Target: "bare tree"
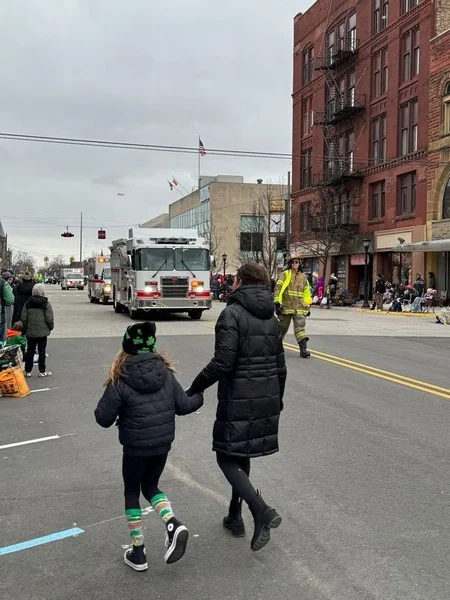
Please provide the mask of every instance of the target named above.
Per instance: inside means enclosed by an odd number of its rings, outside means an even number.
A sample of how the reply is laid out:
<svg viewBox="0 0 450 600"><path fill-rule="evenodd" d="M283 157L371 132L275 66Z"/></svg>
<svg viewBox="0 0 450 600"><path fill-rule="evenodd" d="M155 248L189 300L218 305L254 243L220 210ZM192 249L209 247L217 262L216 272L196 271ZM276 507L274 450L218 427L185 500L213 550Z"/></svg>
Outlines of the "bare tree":
<svg viewBox="0 0 450 600"><path fill-rule="evenodd" d="M214 258L217 265L219 261L219 257L217 255L222 239L218 232L216 226L212 220L202 234L206 244L209 245L210 253Z"/></svg>
<svg viewBox="0 0 450 600"><path fill-rule="evenodd" d="M14 273L23 273L24 271L28 271L33 272L35 267L35 259L31 255L24 251L18 251L13 253L12 258L11 267Z"/></svg>
<svg viewBox="0 0 450 600"><path fill-rule="evenodd" d="M353 199L344 186L320 188L314 200L310 203L302 203L301 208L301 219L306 230L301 236L300 245L302 252L317 259L322 264L325 272L330 255L339 253L342 246L346 244L354 237L357 227L352 218Z"/></svg>
<svg viewBox="0 0 450 600"><path fill-rule="evenodd" d="M48 268L47 266L46 271L51 275L60 276L61 272L61 269L67 266L66 262L63 256L61 255L54 257L48 264Z"/></svg>
<svg viewBox="0 0 450 600"><path fill-rule="evenodd" d="M269 185L265 185L258 196L252 204L249 213L241 216L241 229L238 233L238 252L237 261L242 262L250 261L263 264L271 278L275 278L278 270L283 264L283 254L286 250L285 223L285 216L284 211L285 201L283 192Z"/></svg>

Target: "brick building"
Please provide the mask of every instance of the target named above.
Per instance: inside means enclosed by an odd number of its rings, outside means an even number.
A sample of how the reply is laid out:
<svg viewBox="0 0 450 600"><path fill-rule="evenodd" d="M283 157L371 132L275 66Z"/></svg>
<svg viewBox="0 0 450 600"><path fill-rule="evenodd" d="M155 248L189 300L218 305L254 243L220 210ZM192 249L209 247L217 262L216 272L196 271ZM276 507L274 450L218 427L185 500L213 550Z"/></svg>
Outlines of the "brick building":
<svg viewBox="0 0 450 600"><path fill-rule="evenodd" d="M426 227L429 202L427 184L430 42L440 28L444 27L449 8L447 0L330 0L318 0L307 12L296 16L294 22L293 150L292 221L292 242L301 250L303 241L313 236L308 225L317 198L324 189L336 193L336 211L354 230L353 243L335 249L327 272L334 271L344 285L355 295L361 294L364 268L362 239L367 236L371 241L371 273L382 272L386 278L395 283L411 281L417 271L425 272L424 252L398 252L399 240L407 244L426 241ZM314 270L324 270L318 264Z"/></svg>

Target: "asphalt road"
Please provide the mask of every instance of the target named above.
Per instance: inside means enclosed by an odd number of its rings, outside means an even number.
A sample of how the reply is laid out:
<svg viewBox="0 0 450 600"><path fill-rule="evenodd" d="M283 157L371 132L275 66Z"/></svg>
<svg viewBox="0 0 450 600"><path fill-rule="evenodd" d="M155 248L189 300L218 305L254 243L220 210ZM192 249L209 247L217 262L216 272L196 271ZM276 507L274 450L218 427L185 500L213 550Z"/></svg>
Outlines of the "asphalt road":
<svg viewBox="0 0 450 600"><path fill-rule="evenodd" d="M108 369L129 319L107 307L89 304L83 293L48 289L56 314L56 329L49 342L51 379L29 379L33 394L23 399L0 399L0 598L9 600L116 599L147 596L156 599L232 600L254 598L269 600L448 600L450 595L449 420L450 385L448 375L449 327L433 325L433 320L362 314L349 310L314 311L308 323L313 358L300 360L291 333L286 340L288 383L280 434L281 451L275 456L253 460L251 479L283 517L283 525L273 533L271 543L259 553L250 552L251 518L246 511L247 538L235 540L222 529L221 520L227 509L229 490L211 451L211 432L215 408L215 389L209 390L200 413L178 419L177 438L160 485L191 532L187 555L173 566L164 565L163 527L154 514L144 516L149 571L137 574L122 563L123 545L130 543L123 515L123 493L120 470L121 451L115 428L101 430L92 416ZM222 306L217 305L196 323L183 316L157 319L158 344L178 360L179 381L186 386L211 356L214 340L213 324ZM79 535L2 555L3 548L73 528L84 530ZM4 446L58 435L62 437L20 446Z"/></svg>

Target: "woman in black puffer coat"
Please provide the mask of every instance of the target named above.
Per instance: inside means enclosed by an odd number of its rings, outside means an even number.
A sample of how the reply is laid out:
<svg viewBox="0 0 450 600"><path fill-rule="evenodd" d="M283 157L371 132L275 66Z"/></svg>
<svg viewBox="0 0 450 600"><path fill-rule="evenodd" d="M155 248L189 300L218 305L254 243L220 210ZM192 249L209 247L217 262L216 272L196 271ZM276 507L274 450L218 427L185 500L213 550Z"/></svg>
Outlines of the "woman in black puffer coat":
<svg viewBox="0 0 450 600"><path fill-rule="evenodd" d="M12 322L14 323L21 320L22 310L25 305L31 297L34 284L32 277L30 272L25 271L23 277L23 281L17 285L14 291L15 298L13 318Z"/></svg>
<svg viewBox="0 0 450 600"><path fill-rule="evenodd" d="M238 538L246 534L241 512L242 498L247 502L254 518L255 529L250 548L255 551L266 545L270 539L270 528L278 527L282 518L264 502L249 480L250 458L269 455L278 451L278 428L286 377L285 359L279 322L274 315L274 304L267 272L261 265L249 263L238 268L233 287L227 306L217 321L214 357L193 382L188 393L202 392L218 381L218 406L213 432L213 449L217 454L217 461L233 489L228 516L224 518L224 526Z"/></svg>

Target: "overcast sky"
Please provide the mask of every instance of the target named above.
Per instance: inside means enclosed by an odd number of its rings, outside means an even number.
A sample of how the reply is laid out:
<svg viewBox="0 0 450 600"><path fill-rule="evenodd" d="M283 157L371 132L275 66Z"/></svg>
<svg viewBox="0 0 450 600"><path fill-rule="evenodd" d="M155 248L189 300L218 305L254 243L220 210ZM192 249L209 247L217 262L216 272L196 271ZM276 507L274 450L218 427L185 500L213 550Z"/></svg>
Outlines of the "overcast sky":
<svg viewBox="0 0 450 600"><path fill-rule="evenodd" d="M230 0L221 3L208 0L127 0L2 0L0 7L1 131L5 132L183 146L196 146L199 133L206 148L291 152L292 31L294 15L310 6L311 0ZM128 227L165 212L168 204L180 197L175 190L171 192L166 181L174 176L189 190L197 183L197 156L191 155L60 146L0 140L1 209L0 217L11 246L32 251L40 264L44 255L79 255L79 212L83 212L86 225L83 249L85 256L103 245L97 239L97 227L107 229L108 241L126 235ZM207 155L202 161L203 175L230 174L244 176L246 181L255 181L258 177L278 182L290 168L289 161L214 157ZM76 236L71 240L59 237L66 224Z"/></svg>

